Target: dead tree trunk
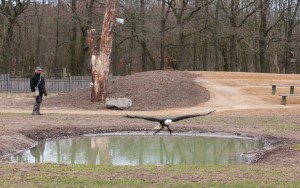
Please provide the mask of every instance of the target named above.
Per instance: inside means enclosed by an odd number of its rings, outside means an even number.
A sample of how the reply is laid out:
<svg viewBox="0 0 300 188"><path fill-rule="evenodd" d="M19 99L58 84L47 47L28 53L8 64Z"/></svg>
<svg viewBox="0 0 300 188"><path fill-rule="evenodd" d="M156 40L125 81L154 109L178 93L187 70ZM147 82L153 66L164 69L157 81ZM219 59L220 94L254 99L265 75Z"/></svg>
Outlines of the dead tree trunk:
<svg viewBox="0 0 300 188"><path fill-rule="evenodd" d="M116 6L117 0L106 0L106 10L104 20L103 19L102 31L100 39L100 48L101 49L97 50L96 43L96 33L95 29L88 30L88 39L89 49L91 57L91 64L92 68L91 71L92 79L93 87L92 85L91 102L104 102L107 92L107 83L109 74L110 60L110 55L112 47L113 32L113 28L115 24L116 16Z"/></svg>

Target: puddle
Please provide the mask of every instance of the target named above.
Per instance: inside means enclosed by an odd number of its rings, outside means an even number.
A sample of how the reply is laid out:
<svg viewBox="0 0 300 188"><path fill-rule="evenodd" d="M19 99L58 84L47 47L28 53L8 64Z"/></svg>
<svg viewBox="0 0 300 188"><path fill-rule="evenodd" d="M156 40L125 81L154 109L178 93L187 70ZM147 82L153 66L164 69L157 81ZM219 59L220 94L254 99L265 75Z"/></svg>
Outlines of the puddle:
<svg viewBox="0 0 300 188"><path fill-rule="evenodd" d="M4 161L28 163L49 163L72 164L89 164L94 165L105 164L117 166L132 165L155 165L178 164L208 165L229 164L236 164L247 163L249 159L243 153L256 150L260 150L264 147L264 143L260 140L250 138L219 136L208 135L202 136L190 136L176 135L168 136L132 135L111 135L108 134L99 136L86 136L82 137L65 139L43 143L21 153L14 155Z"/></svg>

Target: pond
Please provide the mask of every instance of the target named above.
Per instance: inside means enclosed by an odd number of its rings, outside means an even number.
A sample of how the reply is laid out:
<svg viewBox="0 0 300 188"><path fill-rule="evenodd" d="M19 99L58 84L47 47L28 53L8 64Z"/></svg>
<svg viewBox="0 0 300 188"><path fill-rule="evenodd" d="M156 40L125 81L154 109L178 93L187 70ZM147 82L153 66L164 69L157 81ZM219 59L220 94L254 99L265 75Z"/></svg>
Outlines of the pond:
<svg viewBox="0 0 300 188"><path fill-rule="evenodd" d="M209 165L226 164L237 164L246 163L250 159L242 153L261 149L265 146L261 140L241 137L199 136L186 136L182 135L162 136L138 135L103 135L97 136L87 136L75 138L64 139L42 143L30 149L15 155L6 160L12 162L35 163L49 163L72 164L89 164L94 165L105 164L117 166L132 165L154 165L177 164Z"/></svg>

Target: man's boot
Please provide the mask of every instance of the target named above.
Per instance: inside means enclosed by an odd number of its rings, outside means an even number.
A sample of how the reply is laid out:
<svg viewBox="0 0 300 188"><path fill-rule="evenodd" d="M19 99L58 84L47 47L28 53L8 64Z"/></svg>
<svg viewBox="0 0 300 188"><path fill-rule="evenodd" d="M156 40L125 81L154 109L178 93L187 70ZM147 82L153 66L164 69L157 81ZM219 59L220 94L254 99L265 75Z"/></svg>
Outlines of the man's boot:
<svg viewBox="0 0 300 188"><path fill-rule="evenodd" d="M44 114L40 113L40 107L41 103L37 103L37 115L42 115Z"/></svg>
<svg viewBox="0 0 300 188"><path fill-rule="evenodd" d="M32 115L38 115L38 111L37 113L38 107L38 103L35 103L33 108Z"/></svg>

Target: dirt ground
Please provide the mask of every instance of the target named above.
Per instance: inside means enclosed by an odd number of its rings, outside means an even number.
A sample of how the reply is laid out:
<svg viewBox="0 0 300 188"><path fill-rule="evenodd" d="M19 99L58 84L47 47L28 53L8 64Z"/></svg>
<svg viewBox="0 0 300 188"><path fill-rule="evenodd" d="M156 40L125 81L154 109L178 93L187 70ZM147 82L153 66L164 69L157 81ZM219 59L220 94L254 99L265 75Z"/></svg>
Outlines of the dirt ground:
<svg viewBox="0 0 300 188"><path fill-rule="evenodd" d="M44 100L41 109L43 116L31 116L31 112L34 100L29 94L11 93L0 93L0 154L2 158L31 147L40 141L82 135L88 133L96 133L126 131L142 131L152 133L155 123L136 119L126 119L124 114L151 116L160 116L169 117L188 114L205 113L211 110L217 110L211 116L194 118L174 123L171 128L175 132L204 132L237 135L250 135L266 139L270 145L267 150L259 152L254 162L273 165L285 165L300 166L300 151L291 149L291 145L300 144L300 97L287 97L287 105L281 105L281 98L277 95L271 95L271 84L276 83L300 85L300 75L266 74L256 73L205 72L155 71L139 73L124 77L109 83L108 93L110 97L127 97L133 101L133 105L130 109L123 111L106 109L104 104L90 103L90 89L83 89L69 93L49 94ZM289 93L289 88L281 87L277 89L277 93ZM300 87L295 87L295 93L300 95Z"/></svg>

